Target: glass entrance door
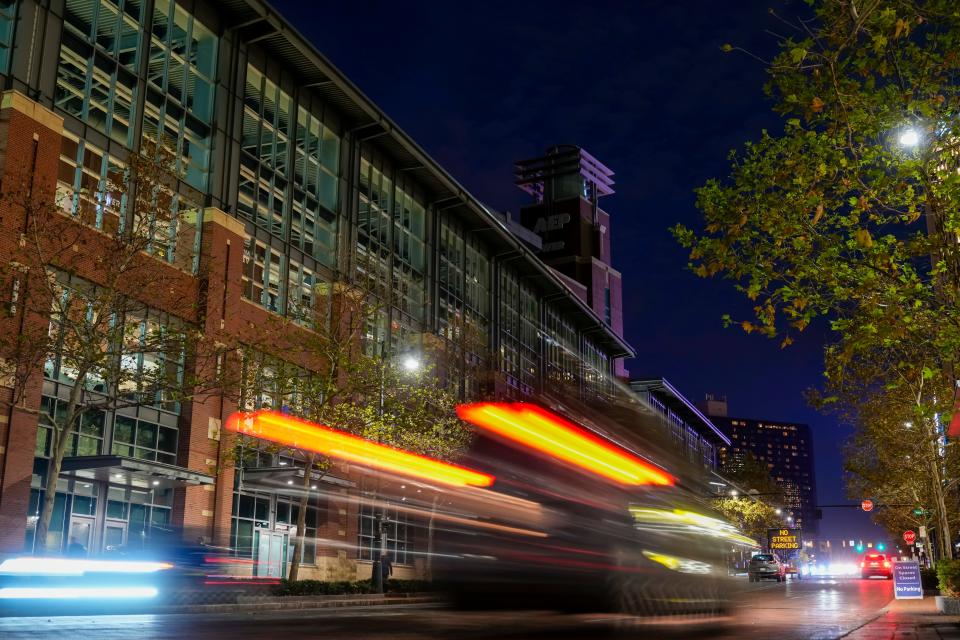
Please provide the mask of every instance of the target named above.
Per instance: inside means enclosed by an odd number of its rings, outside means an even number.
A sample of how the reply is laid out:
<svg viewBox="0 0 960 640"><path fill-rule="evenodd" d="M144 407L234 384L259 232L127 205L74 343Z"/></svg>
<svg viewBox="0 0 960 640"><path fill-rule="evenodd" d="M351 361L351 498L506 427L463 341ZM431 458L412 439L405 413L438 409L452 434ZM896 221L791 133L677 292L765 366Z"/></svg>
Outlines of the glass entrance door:
<svg viewBox="0 0 960 640"><path fill-rule="evenodd" d="M81 557L87 557L90 553L93 540L94 525L95 521L93 517L73 515L70 520L70 525L68 535L68 542L66 551L68 556Z"/></svg>
<svg viewBox="0 0 960 640"><path fill-rule="evenodd" d="M123 521L115 521L107 520L105 524L103 550L108 553L115 553L121 551L127 542L127 523Z"/></svg>

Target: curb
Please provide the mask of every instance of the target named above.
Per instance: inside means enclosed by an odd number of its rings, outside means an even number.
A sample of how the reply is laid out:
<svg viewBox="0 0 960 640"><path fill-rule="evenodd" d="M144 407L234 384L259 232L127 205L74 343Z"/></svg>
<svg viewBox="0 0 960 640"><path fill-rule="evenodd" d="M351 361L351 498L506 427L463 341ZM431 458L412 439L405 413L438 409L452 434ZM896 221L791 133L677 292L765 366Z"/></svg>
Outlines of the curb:
<svg viewBox="0 0 960 640"><path fill-rule="evenodd" d="M159 614L213 613L240 613L256 611L300 610L405 605L437 604L443 602L440 598L433 596L367 597L363 598L333 596L321 599L308 596L295 597L273 598L267 601L250 599L252 601L227 604L170 605L151 608L148 613Z"/></svg>

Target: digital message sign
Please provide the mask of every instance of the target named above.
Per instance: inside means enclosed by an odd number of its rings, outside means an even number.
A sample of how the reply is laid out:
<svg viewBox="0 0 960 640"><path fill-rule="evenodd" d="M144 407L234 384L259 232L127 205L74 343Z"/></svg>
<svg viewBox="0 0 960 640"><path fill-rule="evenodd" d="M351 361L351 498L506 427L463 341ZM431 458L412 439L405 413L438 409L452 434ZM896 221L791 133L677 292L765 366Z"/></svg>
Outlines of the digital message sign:
<svg viewBox="0 0 960 640"><path fill-rule="evenodd" d="M802 534L799 528L781 528L777 529L768 529L768 547L770 551L781 552L786 552L799 551L802 546Z"/></svg>

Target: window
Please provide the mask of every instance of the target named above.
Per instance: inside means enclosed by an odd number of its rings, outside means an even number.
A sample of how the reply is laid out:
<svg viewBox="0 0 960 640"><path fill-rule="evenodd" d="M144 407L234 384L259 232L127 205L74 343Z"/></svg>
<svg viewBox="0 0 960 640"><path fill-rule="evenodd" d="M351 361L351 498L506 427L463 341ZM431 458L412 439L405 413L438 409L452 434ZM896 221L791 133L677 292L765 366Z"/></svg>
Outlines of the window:
<svg viewBox="0 0 960 640"><path fill-rule="evenodd" d="M388 282L390 251L389 236L392 225L390 201L393 191L392 182L381 170L366 159L361 159L359 187L358 240L356 266L359 283L366 289L382 299L387 299L390 289Z"/></svg>
<svg viewBox="0 0 960 640"><path fill-rule="evenodd" d="M516 387L524 394L528 395L534 392L539 386L540 357L539 304L535 291L521 281L516 273L507 267L500 269L500 321L501 325L500 348L500 368L507 376L507 383Z"/></svg>
<svg viewBox="0 0 960 640"><path fill-rule="evenodd" d="M579 365L577 355L577 333L572 324L553 305L545 304L545 311L546 324L545 334L547 361L547 379L555 383L572 384L579 380Z"/></svg>
<svg viewBox="0 0 960 640"><path fill-rule="evenodd" d="M242 279L244 297L251 301L264 307L273 312L280 313L284 312L282 295L286 292L283 289L283 257L280 251L272 249L262 242L250 238L245 246L243 259L245 264Z"/></svg>
<svg viewBox="0 0 960 640"><path fill-rule="evenodd" d="M102 410L90 409L81 414L79 424L72 429L72 437L67 449L67 456L94 456L103 453L103 443L105 414ZM66 420L67 406L66 401L43 395L41 404L37 435L35 454L40 457L49 457L52 453L53 434L55 429L54 422L62 426Z"/></svg>
<svg viewBox="0 0 960 640"><path fill-rule="evenodd" d="M115 417L112 450L113 454L160 462L168 464L176 464L176 455L178 436L178 429L172 425L162 425L142 418L138 419L127 415L119 415Z"/></svg>
<svg viewBox="0 0 960 640"><path fill-rule="evenodd" d="M314 505L308 504L305 519L305 529L302 533L304 538L301 564L311 565L316 563L317 530L319 515L319 509ZM296 527L299 515L299 498L283 496L278 495L276 499L275 524L285 524Z"/></svg>
<svg viewBox="0 0 960 640"><path fill-rule="evenodd" d="M0 73L5 74L9 72L15 22L16 22L17 4L16 0L0 0Z"/></svg>
<svg viewBox="0 0 960 640"><path fill-rule="evenodd" d="M64 10L65 30L62 39L55 97L55 105L74 115L124 145L132 146L134 109L137 84L136 75L142 42L142 2L138 0L67 0Z"/></svg>
<svg viewBox="0 0 960 640"><path fill-rule="evenodd" d="M285 239L287 211L285 192L289 180L288 165L289 161L291 116L291 98L274 83L252 66L248 66L244 94L244 102L240 192L238 202L238 212L280 239Z"/></svg>
<svg viewBox="0 0 960 640"><path fill-rule="evenodd" d="M144 107L143 127L144 132L177 156L177 171L189 185L202 191L206 189L209 174L211 130L215 89L213 81L218 45L217 37L172 0L158 0L154 6L147 80L149 84Z"/></svg>
<svg viewBox="0 0 960 640"><path fill-rule="evenodd" d="M385 516L386 520L384 526L386 533L386 549L395 564L412 564L414 553L412 547L412 526L408 520L407 514L394 510L388 509ZM371 505L362 503L360 511L358 557L362 560L372 560L378 555L381 547L381 540L380 535L376 530L377 519Z"/></svg>
<svg viewBox="0 0 960 640"><path fill-rule="evenodd" d="M304 107L299 107L297 113L293 181L294 189L290 235L290 244L328 266L336 266L336 213L338 206L340 139L322 120Z"/></svg>
<svg viewBox="0 0 960 640"><path fill-rule="evenodd" d="M65 132L62 142L58 173L57 204L65 213L79 216L82 221L106 232L115 232L120 226L120 206L126 166L89 142L77 138Z"/></svg>

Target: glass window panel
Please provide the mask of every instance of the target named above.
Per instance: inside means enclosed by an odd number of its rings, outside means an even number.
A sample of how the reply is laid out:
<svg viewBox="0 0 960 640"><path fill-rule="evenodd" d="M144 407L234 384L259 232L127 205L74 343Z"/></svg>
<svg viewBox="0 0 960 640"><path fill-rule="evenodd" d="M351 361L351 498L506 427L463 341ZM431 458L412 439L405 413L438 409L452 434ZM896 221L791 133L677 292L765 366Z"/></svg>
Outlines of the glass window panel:
<svg viewBox="0 0 960 640"><path fill-rule="evenodd" d="M78 441L77 450L77 455L84 456L94 456L101 453L100 447L102 441L99 439L86 436L80 436Z"/></svg>
<svg viewBox="0 0 960 640"><path fill-rule="evenodd" d="M238 515L243 518L254 518L255 504L255 500L253 496L241 494L239 498L238 511Z"/></svg>
<svg viewBox="0 0 960 640"><path fill-rule="evenodd" d="M108 500L107 507L107 518L118 519L126 520L129 506L126 502L113 500Z"/></svg>
<svg viewBox="0 0 960 640"><path fill-rule="evenodd" d="M169 453L174 453L176 450L178 433L176 429L169 428L160 426L159 428L157 449L161 451Z"/></svg>
<svg viewBox="0 0 960 640"><path fill-rule="evenodd" d="M89 0L67 0L64 9L64 17L66 24L75 29L82 35L88 37L92 35L93 29L93 19L96 8L95 4Z"/></svg>
<svg viewBox="0 0 960 640"><path fill-rule="evenodd" d="M255 514L257 520L265 521L269 520L269 498L256 498L256 505Z"/></svg>
<svg viewBox="0 0 960 640"><path fill-rule="evenodd" d="M113 437L115 441L126 443L132 443L136 427L136 420L125 416L117 416L115 420Z"/></svg>
<svg viewBox="0 0 960 640"><path fill-rule="evenodd" d="M138 424L136 445L143 447L155 448L157 443L157 425L141 421Z"/></svg>
<svg viewBox="0 0 960 640"><path fill-rule="evenodd" d="M159 527L167 527L170 522L170 515L171 513L169 509L161 508L154 506L152 510L151 521L151 525Z"/></svg>

